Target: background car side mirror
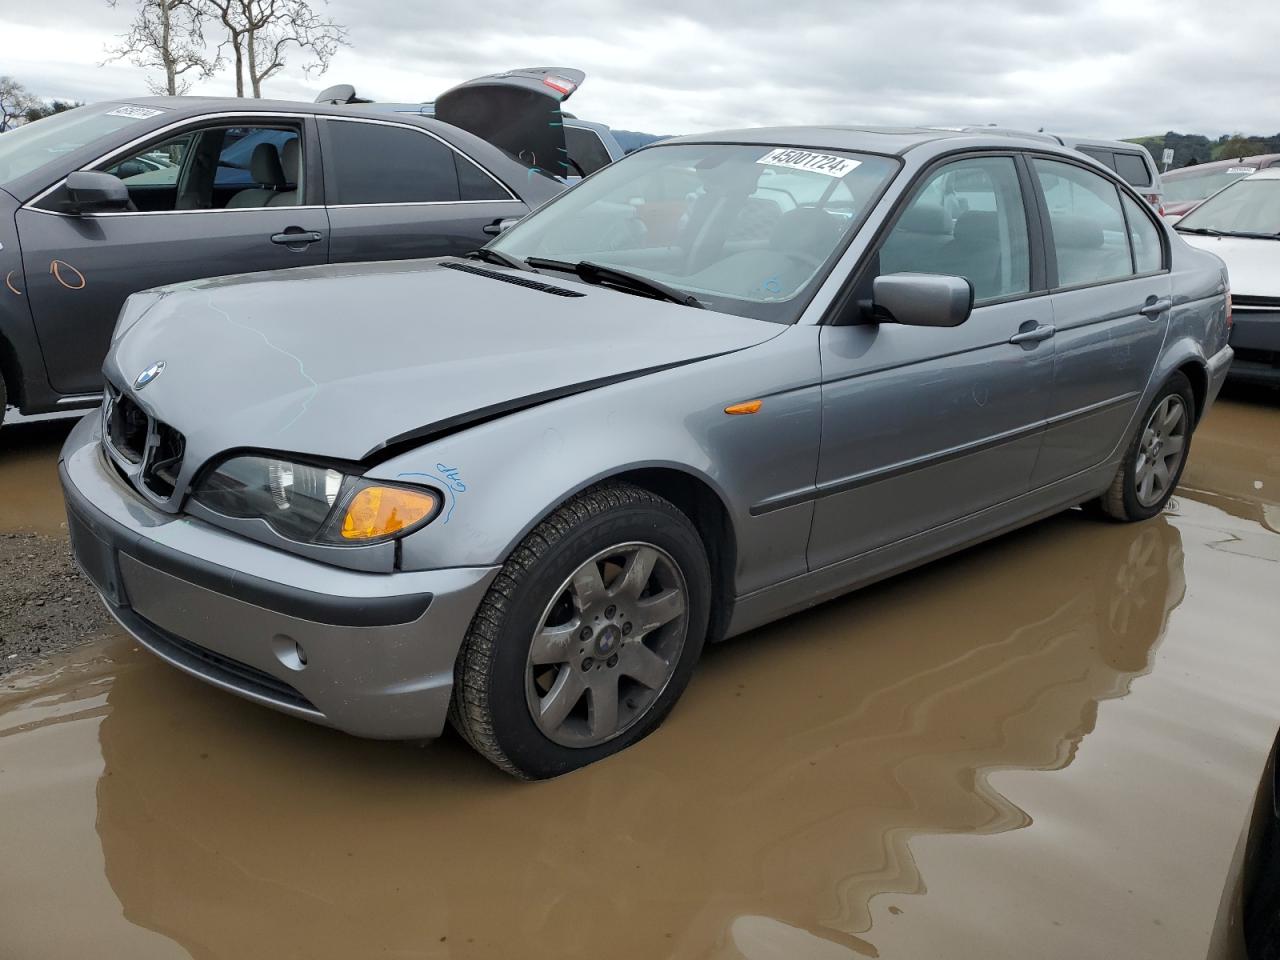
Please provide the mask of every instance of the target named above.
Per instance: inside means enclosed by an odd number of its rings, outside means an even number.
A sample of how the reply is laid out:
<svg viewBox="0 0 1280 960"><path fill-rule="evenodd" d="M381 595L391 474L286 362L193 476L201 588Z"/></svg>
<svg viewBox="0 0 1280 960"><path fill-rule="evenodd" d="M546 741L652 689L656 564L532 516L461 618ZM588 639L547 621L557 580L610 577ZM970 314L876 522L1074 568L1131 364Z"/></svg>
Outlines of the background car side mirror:
<svg viewBox="0 0 1280 960"><path fill-rule="evenodd" d="M873 297L870 305L871 319L878 322L890 322L906 325L936 327L953 327L965 323L973 310L974 292L971 282L964 277L911 273L898 273L879 276L873 281Z"/></svg>
<svg viewBox="0 0 1280 960"><path fill-rule="evenodd" d="M69 199L69 212L77 214L111 211L122 211L130 208L130 198L127 185L116 176L104 172L88 171L77 171L68 175L66 182Z"/></svg>

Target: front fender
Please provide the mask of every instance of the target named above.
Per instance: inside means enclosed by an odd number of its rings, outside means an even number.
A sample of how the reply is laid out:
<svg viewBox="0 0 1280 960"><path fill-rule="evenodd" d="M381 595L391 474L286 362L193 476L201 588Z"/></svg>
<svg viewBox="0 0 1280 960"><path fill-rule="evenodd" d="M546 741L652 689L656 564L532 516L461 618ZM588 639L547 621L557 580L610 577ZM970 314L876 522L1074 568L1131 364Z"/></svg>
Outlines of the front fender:
<svg viewBox="0 0 1280 960"><path fill-rule="evenodd" d="M368 476L430 484L445 493L445 504L438 519L403 541L401 561L405 570L501 563L538 522L575 493L601 480L637 469L659 469L683 473L705 483L724 503L738 543L735 589L741 594L803 571L811 513L810 503L752 518L748 507L765 498L811 485L816 473L820 420L819 358L816 328L796 326L759 346L524 409L427 444L373 467ZM730 416L723 411L727 405L758 398L765 401L757 414Z"/></svg>

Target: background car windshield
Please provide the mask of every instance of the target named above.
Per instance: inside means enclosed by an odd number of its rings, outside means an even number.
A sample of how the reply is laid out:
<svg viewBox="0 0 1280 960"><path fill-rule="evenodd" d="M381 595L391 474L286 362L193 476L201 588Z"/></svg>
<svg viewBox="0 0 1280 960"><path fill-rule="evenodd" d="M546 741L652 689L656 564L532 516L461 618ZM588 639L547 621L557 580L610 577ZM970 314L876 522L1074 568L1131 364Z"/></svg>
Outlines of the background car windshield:
<svg viewBox="0 0 1280 960"><path fill-rule="evenodd" d="M0 136L0 185L8 183L121 128L140 123L138 114L155 115L151 108L125 108L118 104L100 104L74 109L21 126Z"/></svg>
<svg viewBox="0 0 1280 960"><path fill-rule="evenodd" d="M1171 202L1187 202L1199 200L1213 193L1230 183L1254 172L1254 167L1233 168L1237 171L1232 173L1232 168L1215 171L1209 171L1186 176L1168 177L1164 180L1165 200Z"/></svg>
<svg viewBox="0 0 1280 960"><path fill-rule="evenodd" d="M1179 229L1207 229L1230 233L1257 233L1280 236L1280 179L1262 178L1238 181L1207 200L1178 223Z"/></svg>
<svg viewBox="0 0 1280 960"><path fill-rule="evenodd" d="M685 144L646 148L601 171L540 212L521 222L491 246L519 258L538 257L574 263L584 260L645 276L694 295L711 309L779 322L794 323L826 269L898 166L888 158L822 149L806 150L765 145Z"/></svg>

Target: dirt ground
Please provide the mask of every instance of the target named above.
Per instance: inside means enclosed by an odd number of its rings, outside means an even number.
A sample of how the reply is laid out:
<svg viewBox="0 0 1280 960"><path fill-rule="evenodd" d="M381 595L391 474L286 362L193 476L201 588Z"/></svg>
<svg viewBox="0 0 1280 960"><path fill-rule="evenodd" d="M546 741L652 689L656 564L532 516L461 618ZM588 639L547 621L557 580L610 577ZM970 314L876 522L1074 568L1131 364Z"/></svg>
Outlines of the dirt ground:
<svg viewBox="0 0 1280 960"><path fill-rule="evenodd" d="M13 424L0 429L0 489L5 495L0 511L0 677L79 644L113 634L114 624L94 592L76 569L69 551L56 472L57 451L74 420Z"/></svg>

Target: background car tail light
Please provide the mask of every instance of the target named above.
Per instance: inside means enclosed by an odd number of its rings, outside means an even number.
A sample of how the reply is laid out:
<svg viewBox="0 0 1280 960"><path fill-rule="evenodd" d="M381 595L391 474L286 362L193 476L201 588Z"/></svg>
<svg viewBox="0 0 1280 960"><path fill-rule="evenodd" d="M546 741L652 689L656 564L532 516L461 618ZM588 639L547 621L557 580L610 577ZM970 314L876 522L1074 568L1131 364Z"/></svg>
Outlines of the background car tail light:
<svg viewBox="0 0 1280 960"><path fill-rule="evenodd" d="M1233 306L1231 293L1228 290L1226 297L1226 315L1225 322L1226 330L1229 336L1233 326Z"/></svg>

